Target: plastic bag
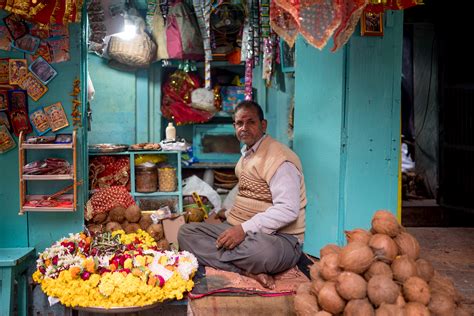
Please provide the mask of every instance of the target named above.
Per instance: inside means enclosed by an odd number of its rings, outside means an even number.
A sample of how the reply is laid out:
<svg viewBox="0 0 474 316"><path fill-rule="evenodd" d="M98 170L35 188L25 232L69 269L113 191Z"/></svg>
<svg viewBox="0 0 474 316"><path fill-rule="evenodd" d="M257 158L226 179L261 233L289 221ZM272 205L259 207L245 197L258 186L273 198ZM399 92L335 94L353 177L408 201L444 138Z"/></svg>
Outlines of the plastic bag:
<svg viewBox="0 0 474 316"><path fill-rule="evenodd" d="M221 208L222 202L220 197L218 193L214 189L201 179L194 175L190 177L183 180L184 185L182 191L183 196L186 195L190 195L194 192L198 193L201 196L206 196L211 203L214 207L212 212L218 212Z"/></svg>

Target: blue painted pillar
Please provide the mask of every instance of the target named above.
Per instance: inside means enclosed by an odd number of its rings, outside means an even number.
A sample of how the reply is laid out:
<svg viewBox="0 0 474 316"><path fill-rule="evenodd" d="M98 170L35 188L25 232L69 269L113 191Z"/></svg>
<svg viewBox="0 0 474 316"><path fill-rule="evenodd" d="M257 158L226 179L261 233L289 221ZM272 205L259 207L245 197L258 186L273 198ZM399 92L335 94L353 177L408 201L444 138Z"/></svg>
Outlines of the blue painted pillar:
<svg viewBox="0 0 474 316"><path fill-rule="evenodd" d="M403 19L402 12L386 11L385 16L385 33L383 37L361 37L357 28L348 44L337 53L330 53L331 42L322 52L310 46L301 39L297 40L296 53L295 109L294 149L302 160L307 190L308 204L307 209L305 251L318 256L320 248L329 243L345 244L344 231L360 227L369 228L373 213L378 209L387 209L397 213L399 152L400 144L400 95Z"/></svg>

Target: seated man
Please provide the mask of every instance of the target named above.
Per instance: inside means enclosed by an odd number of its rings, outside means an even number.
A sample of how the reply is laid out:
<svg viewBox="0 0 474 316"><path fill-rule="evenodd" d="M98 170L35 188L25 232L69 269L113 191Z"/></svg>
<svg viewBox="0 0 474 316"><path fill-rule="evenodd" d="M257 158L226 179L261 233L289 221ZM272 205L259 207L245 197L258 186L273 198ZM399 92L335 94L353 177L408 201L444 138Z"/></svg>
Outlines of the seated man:
<svg viewBox="0 0 474 316"><path fill-rule="evenodd" d="M242 148L242 155L235 168L238 179L238 192L231 210L226 212L226 221L220 224L198 223L185 224L179 229L178 240L180 248L194 253L201 265L238 273L254 278L264 286L273 289L275 285L271 275L282 272L295 266L301 255L305 229L305 218L306 194L301 162L295 153L287 147L265 134L268 122L263 118L263 111L257 103L250 101L243 101L235 108L234 123L237 138L246 145Z"/></svg>

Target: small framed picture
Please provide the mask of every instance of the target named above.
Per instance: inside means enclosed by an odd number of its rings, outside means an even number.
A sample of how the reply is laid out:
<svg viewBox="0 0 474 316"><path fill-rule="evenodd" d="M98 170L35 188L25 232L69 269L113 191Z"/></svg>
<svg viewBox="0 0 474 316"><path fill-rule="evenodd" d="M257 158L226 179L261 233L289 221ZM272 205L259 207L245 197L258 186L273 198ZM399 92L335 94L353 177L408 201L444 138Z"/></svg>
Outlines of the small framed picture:
<svg viewBox="0 0 474 316"><path fill-rule="evenodd" d="M41 40L37 37L33 36L29 34L25 34L25 35L17 39L12 43L12 47L16 50L25 53L30 54L34 54L38 48Z"/></svg>
<svg viewBox="0 0 474 316"><path fill-rule="evenodd" d="M2 154L16 147L16 144L8 129L3 125L0 125L0 154Z"/></svg>
<svg viewBox="0 0 474 316"><path fill-rule="evenodd" d="M12 42L11 36L6 26L0 26L0 48L1 50L10 51L11 49L11 40Z"/></svg>
<svg viewBox="0 0 474 316"><path fill-rule="evenodd" d="M0 90L0 111L5 111L9 109L8 102L8 90Z"/></svg>
<svg viewBox="0 0 474 316"><path fill-rule="evenodd" d="M30 121L36 133L40 136L46 133L51 130L51 129L48 118L42 108L39 108L30 114Z"/></svg>
<svg viewBox="0 0 474 316"><path fill-rule="evenodd" d="M68 126L69 124L66 114L62 106L61 102L57 102L57 103L44 107L44 111L48 118L51 128L52 131L54 132L58 130Z"/></svg>
<svg viewBox="0 0 474 316"><path fill-rule="evenodd" d="M20 136L19 135L22 130L26 135L32 132L32 128L30 122L28 118L28 100L26 91L18 89L18 90L8 90L9 104L9 116L13 131L16 136Z"/></svg>
<svg viewBox="0 0 474 316"><path fill-rule="evenodd" d="M13 84L16 85L19 83L20 79L27 75L28 71L28 67L26 59L9 59L9 84Z"/></svg>
<svg viewBox="0 0 474 316"><path fill-rule="evenodd" d="M48 88L36 77L30 72L28 72L28 73L25 77L21 78L18 84L22 89L26 90L28 94L34 101L38 101L48 90Z"/></svg>
<svg viewBox="0 0 474 316"><path fill-rule="evenodd" d="M26 24L19 15L14 14L10 14L4 18L3 19L6 26L12 38L15 40L23 36L28 33L28 29Z"/></svg>
<svg viewBox="0 0 474 316"><path fill-rule="evenodd" d="M9 59L7 58L1 58L0 61L0 84L9 84Z"/></svg>
<svg viewBox="0 0 474 316"><path fill-rule="evenodd" d="M11 131L11 126L9 118L7 112L0 112L0 125L3 125L7 127L7 129Z"/></svg>
<svg viewBox="0 0 474 316"><path fill-rule="evenodd" d="M383 12L372 12L364 11L361 17L361 35L364 36L383 36Z"/></svg>
<svg viewBox="0 0 474 316"><path fill-rule="evenodd" d="M34 62L30 64L29 69L43 84L47 85L57 74L56 70L42 57L40 55Z"/></svg>
<svg viewBox="0 0 474 316"><path fill-rule="evenodd" d="M280 39L280 58L281 68L283 73L287 73L294 72L295 70L294 66L295 58L294 60L295 54L295 46L294 46L290 48L288 44L282 39Z"/></svg>

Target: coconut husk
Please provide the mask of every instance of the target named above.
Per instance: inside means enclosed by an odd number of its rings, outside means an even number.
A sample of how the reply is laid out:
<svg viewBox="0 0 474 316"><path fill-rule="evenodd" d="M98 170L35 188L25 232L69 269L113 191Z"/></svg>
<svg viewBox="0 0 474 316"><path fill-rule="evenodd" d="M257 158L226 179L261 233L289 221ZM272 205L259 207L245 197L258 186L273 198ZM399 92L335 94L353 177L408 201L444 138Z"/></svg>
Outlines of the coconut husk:
<svg viewBox="0 0 474 316"><path fill-rule="evenodd" d="M318 297L318 302L320 307L326 311L330 313L335 314L341 313L344 309L345 305L345 301L341 298L337 292L335 282L326 282L322 288L319 292Z"/></svg>
<svg viewBox="0 0 474 316"><path fill-rule="evenodd" d="M430 301L429 302L428 308L433 316L437 316L454 315L456 308L456 304L453 298L453 297L444 294L438 293L434 293L431 297Z"/></svg>
<svg viewBox="0 0 474 316"><path fill-rule="evenodd" d="M398 253L398 248L396 243L388 235L382 234L374 234L370 239L368 244L374 253L376 259L387 263L391 263L394 260Z"/></svg>
<svg viewBox="0 0 474 316"><path fill-rule="evenodd" d="M385 275L391 279L393 278L393 275L391 267L388 264L381 261L374 261L364 275L364 277L368 282L373 276L378 275Z"/></svg>
<svg viewBox="0 0 474 316"><path fill-rule="evenodd" d="M403 308L394 304L387 304L383 303L380 307L377 308L376 312L376 316L404 316L404 312Z"/></svg>
<svg viewBox="0 0 474 316"><path fill-rule="evenodd" d="M394 237L398 235L401 230L400 224L399 224L397 219L390 211L384 210L379 210L375 212L371 223L373 231L377 233L389 235L390 237Z"/></svg>
<svg viewBox="0 0 474 316"><path fill-rule="evenodd" d="M131 223L138 223L141 217L141 211L138 205L131 205L126 209L125 214L124 214L127 221Z"/></svg>
<svg viewBox="0 0 474 316"><path fill-rule="evenodd" d="M409 278L413 276L417 276L417 270L415 261L407 256L408 255L403 255L395 258L391 265L391 268L393 273L394 279L402 283L406 281Z"/></svg>
<svg viewBox="0 0 474 316"><path fill-rule="evenodd" d="M373 307L366 297L365 299L356 299L349 301L346 305L344 309L344 316L374 316L375 312Z"/></svg>
<svg viewBox="0 0 474 316"><path fill-rule="evenodd" d="M355 241L358 241L367 244L372 236L372 234L368 231L364 229L359 228L349 231L345 231L345 234L347 242L348 243Z"/></svg>
<svg viewBox="0 0 474 316"><path fill-rule="evenodd" d="M367 288L368 297L371 302L376 306L380 306L382 303L393 304L395 303L400 292L398 285L391 279L384 275L376 275L371 278L368 283Z"/></svg>
<svg viewBox="0 0 474 316"><path fill-rule="evenodd" d="M367 295L367 283L364 278L357 274L350 272L345 271L340 274L337 279L336 284L336 288L339 295L343 298L347 300L356 300L365 298Z"/></svg>
<svg viewBox="0 0 474 316"><path fill-rule="evenodd" d="M430 312L426 306L420 303L416 302L410 302L406 304L404 308L405 316L430 316Z"/></svg>
<svg viewBox="0 0 474 316"><path fill-rule="evenodd" d="M320 310L319 309L316 296L312 295L310 291L310 282L304 283L299 286L296 293L294 297L294 306L296 315L301 316L311 316Z"/></svg>
<svg viewBox="0 0 474 316"><path fill-rule="evenodd" d="M418 242L415 237L410 234L406 232L400 232L394 239L394 240L398 247L400 255L406 255L412 259L417 260L419 256L420 251L420 247Z"/></svg>
<svg viewBox="0 0 474 316"><path fill-rule="evenodd" d="M341 250L341 248L335 244L327 244L327 245L320 249L320 259L321 259L325 256L331 253L335 253L338 254Z"/></svg>
<svg viewBox="0 0 474 316"><path fill-rule="evenodd" d="M324 258L321 259L320 264L321 268L319 272L320 275L324 280L329 281L335 281L342 270L339 267L339 255L334 253L326 255Z"/></svg>
<svg viewBox="0 0 474 316"><path fill-rule="evenodd" d="M365 244L361 242L355 241L350 243L341 249L339 256L339 263L340 267L347 271L349 271L360 274L364 272L369 268L372 263L374 259L374 255L371 249Z"/></svg>
<svg viewBox="0 0 474 316"><path fill-rule="evenodd" d="M428 283L422 279L418 277L409 277L403 284L403 290L404 298L409 302L418 302L424 304L422 305L426 305L429 303L431 295L430 296L430 291Z"/></svg>
<svg viewBox="0 0 474 316"><path fill-rule="evenodd" d="M434 269L430 262L424 259L419 259L416 261L417 273L419 277L420 277L427 282L429 282L434 275Z"/></svg>

